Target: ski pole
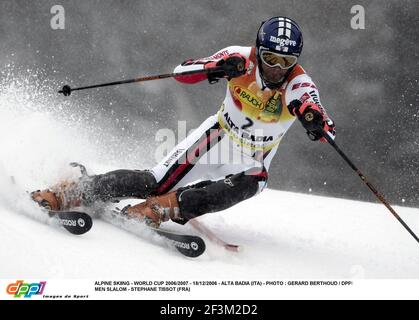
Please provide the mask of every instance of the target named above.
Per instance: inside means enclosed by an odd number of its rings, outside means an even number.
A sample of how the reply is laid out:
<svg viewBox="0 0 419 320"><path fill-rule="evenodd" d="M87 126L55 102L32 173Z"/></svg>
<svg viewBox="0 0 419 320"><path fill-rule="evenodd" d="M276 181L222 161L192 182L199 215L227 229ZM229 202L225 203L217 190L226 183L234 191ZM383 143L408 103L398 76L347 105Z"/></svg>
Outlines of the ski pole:
<svg viewBox="0 0 419 320"><path fill-rule="evenodd" d="M337 145L331 136L326 132L322 129L323 136L327 141L338 153L348 164L358 175L361 179L373 193L387 208L393 215L403 226L411 235L419 244L419 239L417 236L395 211L384 197L366 178L363 174L346 155Z"/></svg>
<svg viewBox="0 0 419 320"><path fill-rule="evenodd" d="M57 92L61 93L65 96L69 96L72 91L82 90L95 88L109 86L124 84L131 83L141 82L174 77L181 76L185 76L199 74L206 74L225 70L221 67L210 68L206 69L196 70L174 73L155 75L142 77L131 79L93 85L75 88L72 88L68 85L64 85L62 89Z"/></svg>

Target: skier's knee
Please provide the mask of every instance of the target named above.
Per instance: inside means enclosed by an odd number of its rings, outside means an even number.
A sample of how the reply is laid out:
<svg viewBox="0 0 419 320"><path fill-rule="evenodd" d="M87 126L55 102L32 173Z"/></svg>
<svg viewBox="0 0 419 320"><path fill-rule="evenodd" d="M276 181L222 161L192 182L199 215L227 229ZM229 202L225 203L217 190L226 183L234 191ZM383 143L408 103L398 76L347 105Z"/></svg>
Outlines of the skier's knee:
<svg viewBox="0 0 419 320"><path fill-rule="evenodd" d="M268 179L268 173L265 167L259 168L261 167L255 167L246 171L245 174L248 175L254 176L255 178L258 182L258 189L256 193L257 194L261 192L267 187Z"/></svg>
<svg viewBox="0 0 419 320"><path fill-rule="evenodd" d="M187 220L191 219L206 213L214 212L224 210L232 206L253 196L259 192L259 181L266 179L256 174L250 174L247 172L241 172L241 173L229 176L224 179L216 181L205 181L200 183L202 187L192 186L179 189L177 194L181 215Z"/></svg>

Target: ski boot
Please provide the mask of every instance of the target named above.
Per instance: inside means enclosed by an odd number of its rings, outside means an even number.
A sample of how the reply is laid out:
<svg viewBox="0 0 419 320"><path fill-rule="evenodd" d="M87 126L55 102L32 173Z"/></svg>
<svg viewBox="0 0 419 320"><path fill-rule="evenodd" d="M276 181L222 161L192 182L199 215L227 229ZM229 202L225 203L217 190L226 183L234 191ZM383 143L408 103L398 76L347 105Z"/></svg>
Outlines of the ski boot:
<svg viewBox="0 0 419 320"><path fill-rule="evenodd" d="M170 219L181 224L183 219L180 214L179 206L176 195L176 190L171 192L160 196L150 197L143 202L133 206L129 205L125 207L121 210L121 213L126 215L129 217L134 217L139 219L149 226L154 228L158 228L162 222L166 222Z"/></svg>
<svg viewBox="0 0 419 320"><path fill-rule="evenodd" d="M40 206L49 210L58 211L80 206L82 202L82 198L81 193L76 182L72 182L64 181L54 186L50 189L33 191L31 194L32 199L40 205Z"/></svg>

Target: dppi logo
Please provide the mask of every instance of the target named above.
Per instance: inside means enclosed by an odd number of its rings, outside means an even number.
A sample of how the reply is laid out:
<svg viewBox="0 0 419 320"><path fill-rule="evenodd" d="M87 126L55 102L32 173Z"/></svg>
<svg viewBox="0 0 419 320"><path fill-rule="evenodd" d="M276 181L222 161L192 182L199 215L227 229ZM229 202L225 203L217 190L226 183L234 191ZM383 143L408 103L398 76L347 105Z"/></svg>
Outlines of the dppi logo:
<svg viewBox="0 0 419 320"><path fill-rule="evenodd" d="M34 295L40 295L42 294L44 290L46 285L46 281L38 282L40 283L24 283L23 280L19 280L14 283L9 284L6 290L8 294L13 295L15 296L13 297L19 298L23 296L25 298L31 298L33 294Z"/></svg>

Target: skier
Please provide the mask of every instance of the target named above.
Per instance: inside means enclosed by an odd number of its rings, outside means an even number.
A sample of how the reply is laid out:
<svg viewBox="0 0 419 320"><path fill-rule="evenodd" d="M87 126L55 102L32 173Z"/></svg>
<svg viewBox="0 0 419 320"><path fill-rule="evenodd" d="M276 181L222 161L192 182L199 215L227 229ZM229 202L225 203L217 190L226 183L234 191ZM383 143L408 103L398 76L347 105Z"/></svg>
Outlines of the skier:
<svg viewBox="0 0 419 320"><path fill-rule="evenodd" d="M192 84L206 79L212 84L224 78L228 81L226 95L219 112L206 120L151 170L119 170L92 176L83 175L78 181L65 181L46 190L32 192L32 198L42 206L54 210L63 210L79 206L90 206L99 200L104 202L126 198L146 199L143 203L121 209L121 214L137 218L154 227L159 227L161 223L170 220L182 224L200 215L226 209L261 192L267 184L269 166L283 136L297 118L301 121L310 139L324 141L323 132L334 138L335 126L320 103L318 89L302 67L297 63L303 47L303 39L300 27L291 18L278 16L263 22L257 32L256 47L229 46L206 58L186 61L176 67L174 72L204 69L217 71L186 76L180 76L175 79L181 83ZM227 154L241 161L218 161Z"/></svg>

